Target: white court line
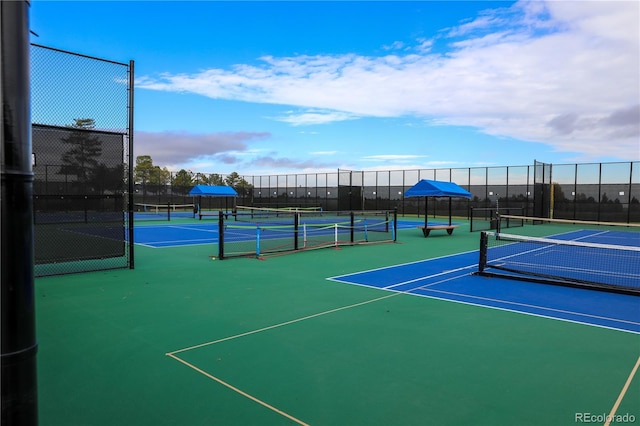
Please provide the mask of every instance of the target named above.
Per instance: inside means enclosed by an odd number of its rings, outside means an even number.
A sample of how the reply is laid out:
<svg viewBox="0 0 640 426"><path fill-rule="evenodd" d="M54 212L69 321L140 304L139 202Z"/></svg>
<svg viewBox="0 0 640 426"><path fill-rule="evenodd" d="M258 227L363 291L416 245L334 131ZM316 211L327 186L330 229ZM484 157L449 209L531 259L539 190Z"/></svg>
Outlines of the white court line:
<svg viewBox="0 0 640 426"><path fill-rule="evenodd" d="M542 310L560 313L573 315L590 318L604 320L633 325L640 325L640 323L638 322L601 316L560 309L541 306L517 302L507 301L505 300L465 294L425 288L434 284L430 284L426 286L414 289L415 290L424 288L426 290L439 293L469 298L489 301L530 308L534 308Z"/></svg>
<svg viewBox="0 0 640 426"><path fill-rule="evenodd" d="M507 312L525 315L557 321L565 322L582 325L593 327L634 334L640 334L639 332L614 327L595 324L592 323L555 317L541 314L537 314L514 309L502 308L479 303L468 302L442 297L421 294L409 293L411 295L421 297L448 302L456 303L488 309L492 309Z"/></svg>
<svg viewBox="0 0 640 426"><path fill-rule="evenodd" d="M138 243L134 242L135 246L136 245L142 246L155 249L158 248L158 247L150 245L146 243Z"/></svg>
<svg viewBox="0 0 640 426"><path fill-rule="evenodd" d="M464 274L458 276L428 284L427 285L399 292L396 294L406 294L446 301L493 309L534 316L561 321L575 323L595 327L608 329L636 334L640 334L640 332L596 324L590 322L586 322L561 318L513 309L504 308L489 306L480 302L476 303L460 301L444 297L440 297L411 293L416 290L423 289L434 292L468 298L502 303L508 305L520 306L530 308L536 308L541 310L574 315L578 317L582 317L605 320L623 324L636 325L640 325L640 323L619 319L563 310L541 306L521 303L498 299L486 298L479 296L468 295L427 288L441 283L468 276L470 274ZM335 278L346 277L350 275L359 275L360 273L345 275L326 279L332 281L395 292L394 287L404 284L408 284L441 276L456 271L451 270L440 273L407 281L389 286L383 288L368 284L364 284L337 279ZM459 270L467 269L476 267L478 265L471 265L459 268ZM393 267L376 268L375 271L380 270L389 269ZM420 262L412 262L404 265L412 264Z"/></svg>
<svg viewBox="0 0 640 426"><path fill-rule="evenodd" d="M382 288L387 289L392 289L396 287L421 281L426 280L440 276L447 275L452 273L461 271L467 269L477 268L478 264L474 264L446 271L445 271L427 276L405 281L400 283L387 286ZM466 274L462 276L468 276ZM443 282L448 280L444 280ZM421 288L423 287L418 287Z"/></svg>
<svg viewBox="0 0 640 426"><path fill-rule="evenodd" d="M167 353L168 356L212 345L219 343L262 332L292 324L333 313L352 308L365 305L371 303L389 298L404 293L398 292L393 293L393 294L349 305L314 314L265 327L251 331L204 343L185 348Z"/></svg>
<svg viewBox="0 0 640 426"><path fill-rule="evenodd" d="M226 382L219 378L212 375L190 363L172 354L166 354L170 357L185 365L203 375L232 390L245 397L277 413L303 426L308 426L308 424L279 409L253 396Z"/></svg>
<svg viewBox="0 0 640 426"><path fill-rule="evenodd" d="M148 244L156 244L175 243L186 243L199 241L206 242L211 242L214 240L211 238L197 238L193 239L177 240L155 241L147 243Z"/></svg>
<svg viewBox="0 0 640 426"><path fill-rule="evenodd" d="M204 239L200 240L184 240L180 241L174 240L162 241L158 241L146 243L134 243L137 245L156 249L171 248L181 247L196 246L217 244L216 242L210 239ZM203 241L198 243L190 243L190 241Z"/></svg>
<svg viewBox="0 0 640 426"><path fill-rule="evenodd" d="M193 227L173 225L168 225L170 226L165 226L167 227L175 229L182 229L191 231L195 231L211 233L218 233L217 229L210 228L206 228L204 229L200 227Z"/></svg>
<svg viewBox="0 0 640 426"><path fill-rule="evenodd" d="M198 243L188 244L183 244L171 245L171 244L155 246L150 246L155 249L176 248L199 246L207 245L208 246L217 243L213 242L209 241L209 242ZM169 241L168 243L173 243L173 241ZM157 243L160 244L165 244L163 243Z"/></svg>
<svg viewBox="0 0 640 426"><path fill-rule="evenodd" d="M370 269L357 272L330 277L326 278L328 280L353 284L352 282L348 281L341 280L340 278L364 274L366 273L379 271L387 269L393 269L398 267L402 267L421 263L425 263L433 261L457 256L471 253L479 251L477 250L470 250L470 251L441 256L409 262L387 266Z"/></svg>
<svg viewBox="0 0 640 426"><path fill-rule="evenodd" d="M640 366L640 356L639 356L627 379L627 380L620 393L613 407L608 416L604 426L609 426L612 420L630 385L637 371Z"/></svg>
<svg viewBox="0 0 640 426"><path fill-rule="evenodd" d="M205 376L228 388L253 401L293 421L301 425L307 426L306 423L290 415L222 380L216 377L178 357L176 354L208 346L242 337L251 335L274 329L299 322L363 305L390 298L402 294L396 291L395 293L374 299L322 312L262 328L209 342L182 349L167 353L166 355L178 361Z"/></svg>
<svg viewBox="0 0 640 426"><path fill-rule="evenodd" d="M189 224L173 225L169 224L159 225L146 225L136 224L134 226L136 230L147 229L158 229L175 228L179 228L177 227L193 230L198 230L207 227L207 229L211 229L215 231L217 228L217 223L216 226L201 224Z"/></svg>
<svg viewBox="0 0 640 426"><path fill-rule="evenodd" d="M473 299L483 300L517 306L573 315L590 318L632 325L640 325L640 323L631 321L583 313L542 306L486 297L452 292L427 288L438 284L469 276L469 274L463 274L454 277L442 280L418 287L400 292L413 295L412 291L423 289L434 292ZM381 288L385 290L395 291L392 288L406 284L410 284L424 280L424 281L451 273L460 271L476 267L478 265L471 265L447 271L404 282ZM437 299L457 302L459 301L441 298ZM495 307L479 304L475 306L482 306L491 308ZM350 283L345 280L345 283L361 285L357 283ZM561 318L549 317L559 320L564 320ZM529 313L514 310L513 312ZM380 288L373 286L369 286L373 288ZM585 323L589 325L595 325L590 323Z"/></svg>

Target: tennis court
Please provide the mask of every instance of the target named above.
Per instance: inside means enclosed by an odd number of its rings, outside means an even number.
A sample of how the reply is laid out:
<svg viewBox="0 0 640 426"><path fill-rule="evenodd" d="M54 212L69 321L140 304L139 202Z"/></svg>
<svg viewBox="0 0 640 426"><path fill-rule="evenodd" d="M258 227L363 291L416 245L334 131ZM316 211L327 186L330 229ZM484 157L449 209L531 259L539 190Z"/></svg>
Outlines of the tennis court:
<svg viewBox="0 0 640 426"><path fill-rule="evenodd" d="M401 219L397 243L321 249L259 260L248 258L211 261L216 235L216 224L192 219L136 227L136 269L36 279L38 309L40 420L41 425L274 425L297 424L326 425L551 425L640 421L640 310L637 296L477 275L480 233L470 231L464 219L454 234L435 233L425 239L416 226L421 220ZM570 224L562 228L541 226L521 228L521 234L581 239Z"/></svg>

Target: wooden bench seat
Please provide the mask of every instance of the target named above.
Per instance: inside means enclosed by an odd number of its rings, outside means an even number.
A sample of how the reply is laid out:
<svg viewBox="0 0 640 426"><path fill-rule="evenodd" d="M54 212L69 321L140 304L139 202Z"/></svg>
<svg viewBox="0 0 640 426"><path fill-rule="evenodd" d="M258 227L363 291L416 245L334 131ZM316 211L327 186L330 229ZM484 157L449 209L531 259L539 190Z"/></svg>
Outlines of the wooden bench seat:
<svg viewBox="0 0 640 426"><path fill-rule="evenodd" d="M430 231L435 230L446 230L448 235L452 234L455 228L459 227L459 225L430 225L428 226L418 226L422 231L425 238L429 235Z"/></svg>

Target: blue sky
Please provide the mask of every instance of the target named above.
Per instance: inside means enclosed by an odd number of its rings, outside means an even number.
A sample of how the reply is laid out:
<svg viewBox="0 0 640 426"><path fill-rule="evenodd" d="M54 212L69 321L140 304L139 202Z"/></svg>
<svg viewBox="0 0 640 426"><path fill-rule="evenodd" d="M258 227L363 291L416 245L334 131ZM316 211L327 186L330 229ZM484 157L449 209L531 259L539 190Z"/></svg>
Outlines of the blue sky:
<svg viewBox="0 0 640 426"><path fill-rule="evenodd" d="M194 172L254 175L334 171L338 169L375 170L520 165L532 164L534 159L552 163L635 161L640 160L640 7L637 1L551 1L506 2L418 1L412 2L178 1L55 1L35 0L31 2L32 42L121 62L135 61L135 155L151 155L155 164L173 170L188 169Z"/></svg>

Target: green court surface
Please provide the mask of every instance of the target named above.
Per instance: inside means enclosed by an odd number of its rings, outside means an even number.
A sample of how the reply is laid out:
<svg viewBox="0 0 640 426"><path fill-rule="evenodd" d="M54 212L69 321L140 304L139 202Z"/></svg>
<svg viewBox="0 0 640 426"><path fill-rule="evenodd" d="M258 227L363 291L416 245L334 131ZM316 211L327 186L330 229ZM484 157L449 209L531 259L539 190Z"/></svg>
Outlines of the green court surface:
<svg viewBox="0 0 640 426"><path fill-rule="evenodd" d="M634 374L640 355L640 334L502 310L329 281L329 277L478 249L479 233L469 233L468 223L463 222L452 236L434 232L426 239L418 229L399 230L398 243L324 249L260 259L245 258L211 261L216 247L204 245L168 248L135 247L137 268L36 279L38 354L39 416L41 425L388 425L572 425L616 414L611 424L621 423L623 414L640 424L640 373Z"/></svg>

